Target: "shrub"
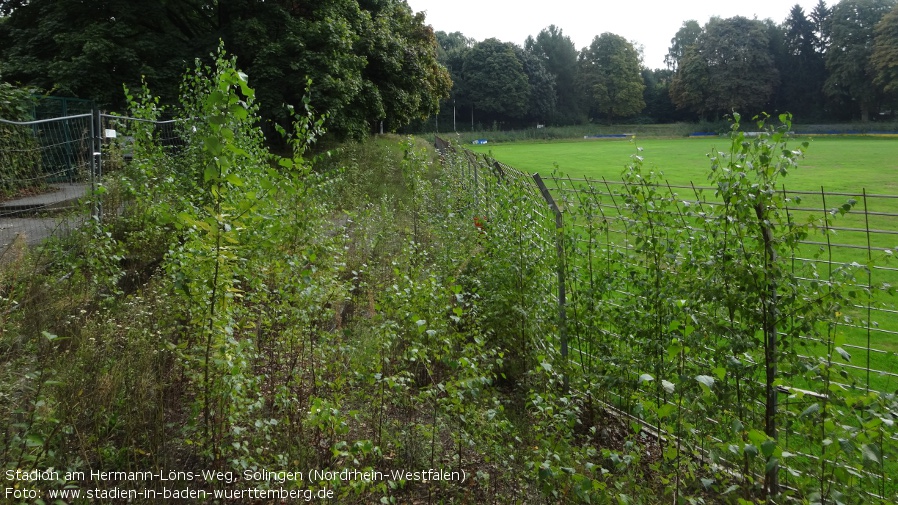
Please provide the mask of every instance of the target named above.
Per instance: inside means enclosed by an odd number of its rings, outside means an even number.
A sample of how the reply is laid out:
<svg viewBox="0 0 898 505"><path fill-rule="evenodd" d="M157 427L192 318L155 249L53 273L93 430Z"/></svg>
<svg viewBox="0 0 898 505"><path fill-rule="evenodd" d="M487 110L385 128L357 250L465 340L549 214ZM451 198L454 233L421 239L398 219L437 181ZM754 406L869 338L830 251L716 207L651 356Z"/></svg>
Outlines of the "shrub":
<svg viewBox="0 0 898 505"><path fill-rule="evenodd" d="M33 174L37 172L40 159L37 142L30 127L5 123L0 123L0 197L4 197L14 194L23 188L33 184ZM11 121L25 121L30 119L31 104L31 95L29 90L15 87L7 83L0 82L0 119Z"/></svg>

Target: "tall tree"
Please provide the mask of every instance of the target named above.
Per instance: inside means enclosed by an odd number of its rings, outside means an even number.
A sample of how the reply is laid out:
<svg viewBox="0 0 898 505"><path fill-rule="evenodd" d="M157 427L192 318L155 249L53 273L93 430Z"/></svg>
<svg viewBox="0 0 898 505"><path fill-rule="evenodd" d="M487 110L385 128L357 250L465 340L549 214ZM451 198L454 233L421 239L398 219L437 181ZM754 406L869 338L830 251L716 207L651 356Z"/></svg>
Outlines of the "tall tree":
<svg viewBox="0 0 898 505"><path fill-rule="evenodd" d="M552 120L553 124L570 124L579 122L584 118L578 98L576 86L578 53L570 37L564 35L563 30L553 25L541 30L535 38L529 36L525 42L525 50L539 58L549 73L554 76L556 96L556 114Z"/></svg>
<svg viewBox="0 0 898 505"><path fill-rule="evenodd" d="M643 94L645 87L641 73L641 62L638 53L632 44L621 36L607 32L594 38L589 47L582 50L579 59L581 88L585 98L591 109L606 117L610 125L614 118L638 114L645 106Z"/></svg>
<svg viewBox="0 0 898 505"><path fill-rule="evenodd" d="M353 107L360 112L359 120L366 118L370 121L386 118L393 129L406 125L414 119L430 116L439 110L439 100L449 96L451 82L448 72L437 60L437 42L431 26L426 25L423 13L414 13L404 0L380 0L360 3L370 15L370 24L360 32L360 43L354 50L365 57L367 63L363 70L362 77L369 85L370 92L359 95L353 103Z"/></svg>
<svg viewBox="0 0 898 505"><path fill-rule="evenodd" d="M789 54L798 56L801 55L809 55L815 52L818 42L816 33L814 23L805 13L803 9L799 4L795 4L791 9L789 15L784 23L785 35L785 44Z"/></svg>
<svg viewBox="0 0 898 505"><path fill-rule="evenodd" d="M814 26L815 42L815 48L818 53L825 54L830 45L832 26L832 8L828 7L824 0L819 0L809 16Z"/></svg>
<svg viewBox="0 0 898 505"><path fill-rule="evenodd" d="M824 108L823 84L826 78L825 62L823 53L819 52L820 43L814 21L806 15L801 6L796 4L792 8L782 27L784 38L783 43L785 51L777 66L781 76L781 84L778 94L780 107L792 112L797 118L804 119L812 118L819 119Z"/></svg>
<svg viewBox="0 0 898 505"><path fill-rule="evenodd" d="M767 26L760 21L739 17L727 18L712 18L705 26L696 43L688 48L671 83L671 98L678 107L688 109L704 116L730 112L734 110L744 113L759 111L771 97L780 79L770 52Z"/></svg>
<svg viewBox="0 0 898 505"><path fill-rule="evenodd" d="M532 53L516 46L516 52L521 62L530 87L530 97L525 119L543 124L554 116L556 105L556 87L555 76L548 72L542 61Z"/></svg>
<svg viewBox="0 0 898 505"><path fill-rule="evenodd" d="M359 137L370 131L369 121L384 119L366 116L367 109L354 106L359 96L370 96L381 105L372 84L364 79L363 72L367 64L361 30L371 27L371 14L360 9L357 2L342 0L322 0L299 9L285 1L261 2L254 0L229 0L218 4L215 32L223 38L229 51L237 55L239 64L248 75L255 88L264 118L283 124L290 119L282 104L300 104L307 78L312 80L311 98L315 108L329 113L327 128L341 136Z"/></svg>
<svg viewBox="0 0 898 505"><path fill-rule="evenodd" d="M871 111L877 106L881 96L874 82L876 73L871 63L874 41L874 26L896 5L896 0L843 0L832 9L832 41L826 57L826 67L829 73L824 89L828 96L836 100L855 104L862 121L869 120Z"/></svg>
<svg viewBox="0 0 898 505"><path fill-rule="evenodd" d="M668 68L676 70L680 61L685 55L688 48L696 43L702 32L701 26L694 20L686 20L682 25L675 35L671 40L671 45L665 58L665 62Z"/></svg>
<svg viewBox="0 0 898 505"><path fill-rule="evenodd" d="M439 31L435 33L438 44L438 58L441 64L448 70L452 83L450 95L441 106L441 111L452 112L452 115L445 115L446 119L455 123L455 112L457 108L466 110L464 115L470 117L470 109L471 105L460 92L463 88L463 65L466 54L473 47L476 42L473 38L466 37L460 32L447 33ZM439 122L443 121L442 113Z"/></svg>
<svg viewBox="0 0 898 505"><path fill-rule="evenodd" d="M4 9L11 13L2 26L9 43L0 48L0 70L8 78L60 94L95 99L100 105L120 107L124 101L121 84L139 84L142 75L158 90L173 101L183 72L195 53L207 48L211 50L208 34L213 22L196 2L156 2L148 0L99 0L87 3L70 1L33 0L29 2L5 2Z"/></svg>
<svg viewBox="0 0 898 505"><path fill-rule="evenodd" d="M871 61L875 74L875 84L881 88L883 92L893 98L898 97L898 5L885 15L875 27L873 52L871 57Z"/></svg>
<svg viewBox="0 0 898 505"><path fill-rule="evenodd" d="M484 120L491 121L521 121L527 113L530 97L530 85L522 63L516 53L516 48L514 44L502 42L494 38L490 38L476 44L466 55L463 66L464 79L461 94L480 112L485 113Z"/></svg>
<svg viewBox="0 0 898 505"><path fill-rule="evenodd" d="M250 75L266 119L286 121L283 103L300 103L307 78L312 78L314 106L330 113L327 128L339 135L360 136L371 130L372 124L385 118L395 127L435 112L439 98L448 95L450 80L444 68L436 61L436 40L423 15L414 15L404 0L323 0L299 3L293 0L168 0L163 2L148 0L0 0L0 7L11 13L0 29L0 39L13 42L0 47L0 69L8 78L51 90L94 99L107 107L123 107L122 82L133 86L145 75L152 89L170 103L175 103L180 74L197 58L206 58L223 38L228 51L238 56L240 67Z"/></svg>
<svg viewBox="0 0 898 505"><path fill-rule="evenodd" d="M671 82L674 72L669 69L653 69L643 68L641 73L645 84L644 99L646 105L642 113L658 123L667 123L694 118L678 110L671 100L669 91Z"/></svg>

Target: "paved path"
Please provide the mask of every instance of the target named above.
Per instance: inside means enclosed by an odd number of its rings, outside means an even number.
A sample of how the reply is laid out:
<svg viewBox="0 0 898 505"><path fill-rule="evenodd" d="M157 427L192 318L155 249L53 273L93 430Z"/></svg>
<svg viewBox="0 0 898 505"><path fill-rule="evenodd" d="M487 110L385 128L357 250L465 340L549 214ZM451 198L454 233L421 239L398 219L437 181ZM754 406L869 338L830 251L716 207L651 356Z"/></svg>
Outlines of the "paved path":
<svg viewBox="0 0 898 505"><path fill-rule="evenodd" d="M88 193L90 185L86 183L49 184L57 190L46 193L0 203L0 255L2 255L15 240L20 237L30 246L35 246L54 234L72 229L83 223L90 216L86 213L73 214L65 211L76 205L78 201Z"/></svg>

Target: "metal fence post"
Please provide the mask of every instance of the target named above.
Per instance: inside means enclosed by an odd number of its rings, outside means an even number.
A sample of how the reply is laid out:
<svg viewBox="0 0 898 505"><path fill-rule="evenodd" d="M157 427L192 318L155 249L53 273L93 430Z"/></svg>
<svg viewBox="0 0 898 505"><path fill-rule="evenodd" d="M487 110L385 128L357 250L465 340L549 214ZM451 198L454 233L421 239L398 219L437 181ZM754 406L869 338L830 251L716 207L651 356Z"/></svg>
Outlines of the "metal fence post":
<svg viewBox="0 0 898 505"><path fill-rule="evenodd" d="M479 191L478 168L476 160L472 163L469 155L468 157L469 165L472 166L474 178L474 201L475 207L479 212Z"/></svg>
<svg viewBox="0 0 898 505"><path fill-rule="evenodd" d="M101 154L102 146L102 140L100 136L102 131L101 116L98 108L93 108L91 115L90 125L91 145L90 172L90 184L93 202L92 217L99 221L102 219L102 203L99 198L97 190L102 171L102 158Z"/></svg>
<svg viewBox="0 0 898 505"><path fill-rule="evenodd" d="M532 176L540 191L555 216L556 236L556 247L558 259L557 268L558 290L558 313L559 335L561 347L561 353L564 364L563 385L565 394L569 390L568 364L568 339L566 321L566 297L564 243L563 215L550 193L544 182L538 173L534 173Z"/></svg>

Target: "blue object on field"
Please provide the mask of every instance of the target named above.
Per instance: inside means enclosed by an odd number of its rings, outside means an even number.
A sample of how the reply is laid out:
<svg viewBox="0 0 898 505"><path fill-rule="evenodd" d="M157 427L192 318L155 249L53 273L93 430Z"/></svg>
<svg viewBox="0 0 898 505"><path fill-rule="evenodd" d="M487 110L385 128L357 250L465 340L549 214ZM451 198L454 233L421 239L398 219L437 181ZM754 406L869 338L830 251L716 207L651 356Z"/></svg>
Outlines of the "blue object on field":
<svg viewBox="0 0 898 505"><path fill-rule="evenodd" d="M473 141L472 140L472 144L478 145L487 144L489 140L485 139L477 139Z"/></svg>

